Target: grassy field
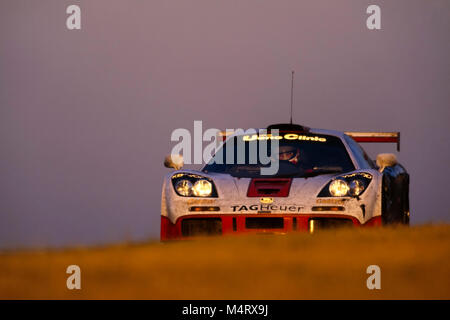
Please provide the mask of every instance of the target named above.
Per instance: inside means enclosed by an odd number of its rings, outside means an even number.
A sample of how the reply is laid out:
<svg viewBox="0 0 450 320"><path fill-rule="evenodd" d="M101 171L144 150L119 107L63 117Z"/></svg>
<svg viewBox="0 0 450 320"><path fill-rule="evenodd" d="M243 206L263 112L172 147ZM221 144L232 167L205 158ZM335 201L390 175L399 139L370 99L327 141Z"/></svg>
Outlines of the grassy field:
<svg viewBox="0 0 450 320"><path fill-rule="evenodd" d="M450 299L450 225L408 227L332 230L311 235L304 233L281 236L265 235L242 236L170 243L153 242L136 245L121 245L97 248L75 248L64 250L47 250L0 253L0 299L217 299ZM73 264L81 266L81 290L67 290L66 285L66 267ZM375 264L381 268L381 290L368 290L366 286L366 267Z"/></svg>

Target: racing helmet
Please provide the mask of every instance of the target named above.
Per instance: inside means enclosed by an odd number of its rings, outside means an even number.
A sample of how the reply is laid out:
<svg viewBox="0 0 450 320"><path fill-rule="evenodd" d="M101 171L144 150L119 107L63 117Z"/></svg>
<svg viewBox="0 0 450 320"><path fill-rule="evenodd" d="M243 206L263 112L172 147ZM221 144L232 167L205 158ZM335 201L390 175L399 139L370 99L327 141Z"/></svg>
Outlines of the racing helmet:
<svg viewBox="0 0 450 320"><path fill-rule="evenodd" d="M281 145L283 146L279 146L278 158L282 161L288 161L293 164L296 165L298 164L300 154L300 150L298 147L290 145Z"/></svg>

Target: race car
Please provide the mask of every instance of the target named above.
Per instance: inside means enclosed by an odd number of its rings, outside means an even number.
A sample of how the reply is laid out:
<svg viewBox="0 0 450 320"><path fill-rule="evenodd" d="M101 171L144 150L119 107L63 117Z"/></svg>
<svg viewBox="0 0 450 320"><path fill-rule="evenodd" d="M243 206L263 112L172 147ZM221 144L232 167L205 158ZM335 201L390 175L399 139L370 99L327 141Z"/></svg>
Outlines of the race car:
<svg viewBox="0 0 450 320"><path fill-rule="evenodd" d="M314 232L318 230L346 226L355 227L378 226L393 224L409 224L409 175L393 154L380 154L375 161L371 160L358 142L384 142L397 143L398 151L400 147L400 132L342 132L331 130L315 129L295 124L275 124L267 127L263 133L247 134L223 134L223 143L214 156L201 170L183 170L182 156L170 154L165 160L165 167L177 169L169 173L164 180L162 190L161 217L161 240L184 239L201 236L253 233L265 233ZM275 174L265 175L262 169L266 167L255 153L261 140L267 145L277 143L277 149L267 147L270 158L278 160L278 169ZM244 155L241 161L224 161L228 159L235 160L239 143L244 146Z"/></svg>

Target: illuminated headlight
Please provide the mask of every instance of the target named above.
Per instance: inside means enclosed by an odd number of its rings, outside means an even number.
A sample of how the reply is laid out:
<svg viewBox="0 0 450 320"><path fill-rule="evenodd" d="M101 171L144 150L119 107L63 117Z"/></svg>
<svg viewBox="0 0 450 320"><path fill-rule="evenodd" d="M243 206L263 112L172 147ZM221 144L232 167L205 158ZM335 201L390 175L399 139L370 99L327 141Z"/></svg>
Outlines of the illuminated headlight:
<svg viewBox="0 0 450 320"><path fill-rule="evenodd" d="M345 180L341 179L336 179L331 182L329 186L329 191L332 196L339 197L346 196L348 193L350 189L349 185Z"/></svg>
<svg viewBox="0 0 450 320"><path fill-rule="evenodd" d="M355 180L350 181L349 186L349 193L350 195L355 197L358 196L364 191L365 187L364 183L360 180L357 179Z"/></svg>
<svg viewBox="0 0 450 320"><path fill-rule="evenodd" d="M193 191L193 187L192 183L188 180L182 179L184 180L179 180L175 185L176 192L181 195L184 196L189 196L191 195Z"/></svg>
<svg viewBox="0 0 450 320"><path fill-rule="evenodd" d="M356 172L342 175L333 179L326 185L322 189L317 196L320 197L342 197L349 196L357 198L364 193L367 189L372 180L373 176L369 173L363 172Z"/></svg>
<svg viewBox="0 0 450 320"><path fill-rule="evenodd" d="M217 190L212 179L207 177L202 176L194 173L188 173L180 172L175 174L171 177L171 181L174 189L177 195L184 197L203 197L218 198Z"/></svg>
<svg viewBox="0 0 450 320"><path fill-rule="evenodd" d="M210 196L212 193L212 185L209 181L202 179L197 181L196 181L192 189L193 193L195 196L204 197Z"/></svg>

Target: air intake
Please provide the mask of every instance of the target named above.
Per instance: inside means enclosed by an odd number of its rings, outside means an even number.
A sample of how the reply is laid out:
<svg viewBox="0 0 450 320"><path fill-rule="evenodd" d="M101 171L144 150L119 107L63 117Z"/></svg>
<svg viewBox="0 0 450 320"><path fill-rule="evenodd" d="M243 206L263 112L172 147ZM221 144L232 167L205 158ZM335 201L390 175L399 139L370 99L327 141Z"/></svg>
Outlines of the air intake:
<svg viewBox="0 0 450 320"><path fill-rule="evenodd" d="M250 183L247 195L249 197L264 197L268 196L275 197L288 197L292 179L290 178L267 179L261 178L253 178Z"/></svg>
<svg viewBox="0 0 450 320"><path fill-rule="evenodd" d="M220 218L187 218L182 221L181 226L182 235L186 237L189 236L201 236L222 235L222 222Z"/></svg>
<svg viewBox="0 0 450 320"><path fill-rule="evenodd" d="M253 217L255 218L246 218L246 228L249 229L283 229L284 227L284 222L283 218L258 217Z"/></svg>

